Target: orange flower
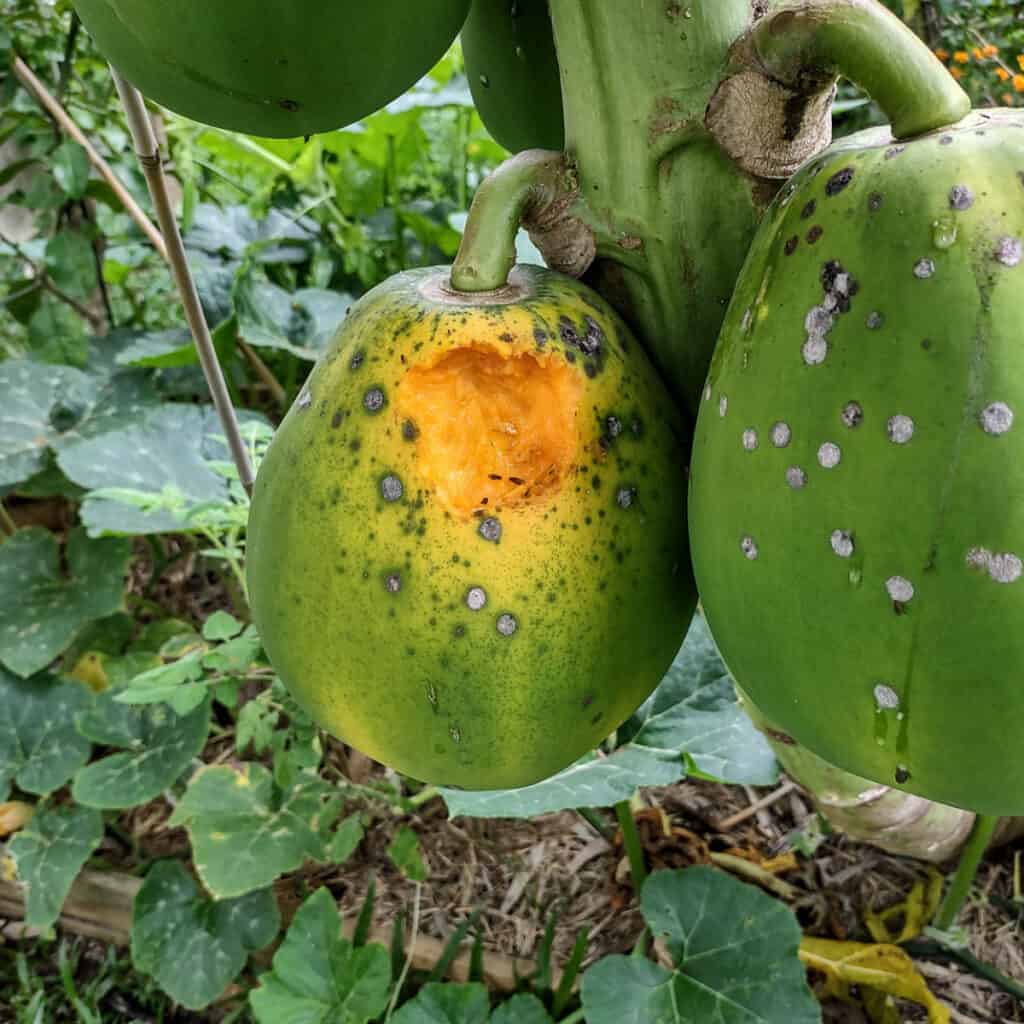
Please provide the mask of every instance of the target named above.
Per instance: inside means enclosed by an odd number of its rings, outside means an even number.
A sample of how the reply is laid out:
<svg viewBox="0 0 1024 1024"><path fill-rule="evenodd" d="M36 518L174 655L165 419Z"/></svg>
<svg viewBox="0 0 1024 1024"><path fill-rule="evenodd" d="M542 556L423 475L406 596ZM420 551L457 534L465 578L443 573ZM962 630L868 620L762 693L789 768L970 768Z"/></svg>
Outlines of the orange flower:
<svg viewBox="0 0 1024 1024"><path fill-rule="evenodd" d="M935 56L940 60L944 61L948 59L950 55L948 50L944 48L938 48L934 50Z"/></svg>
<svg viewBox="0 0 1024 1024"><path fill-rule="evenodd" d="M999 52L998 47L992 44L986 44L982 49L983 57L989 58L997 56Z"/></svg>
<svg viewBox="0 0 1024 1024"><path fill-rule="evenodd" d="M1024 92L1024 74L1018 74L1013 76L1012 83L1016 92Z"/></svg>
<svg viewBox="0 0 1024 1024"><path fill-rule="evenodd" d="M1014 106L1014 99L1011 93L1004 93L1001 97L1003 103L1007 106Z"/></svg>
<svg viewBox="0 0 1024 1024"><path fill-rule="evenodd" d="M997 67L995 72L999 80L1003 82L1007 81L1011 77L1009 72L1002 67Z"/></svg>
<svg viewBox="0 0 1024 1024"><path fill-rule="evenodd" d="M1024 69L1024 54L1017 55L1017 60L1018 64L1023 71Z"/></svg>
<svg viewBox="0 0 1024 1024"><path fill-rule="evenodd" d="M949 68L949 73L958 81L962 79L964 75L964 73L959 67L953 66Z"/></svg>
<svg viewBox="0 0 1024 1024"><path fill-rule="evenodd" d="M970 57L967 51L956 51L953 56L954 61L960 64L965 64L969 63Z"/></svg>
<svg viewBox="0 0 1024 1024"><path fill-rule="evenodd" d="M975 47L972 52L976 60L981 61L983 60L985 55L980 47Z"/></svg>

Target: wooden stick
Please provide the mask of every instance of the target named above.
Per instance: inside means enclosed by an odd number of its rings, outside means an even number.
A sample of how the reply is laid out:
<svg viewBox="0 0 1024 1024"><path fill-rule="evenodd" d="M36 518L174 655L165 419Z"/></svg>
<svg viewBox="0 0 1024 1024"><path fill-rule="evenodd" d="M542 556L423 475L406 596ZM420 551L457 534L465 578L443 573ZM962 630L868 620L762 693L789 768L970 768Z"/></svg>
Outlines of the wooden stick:
<svg viewBox="0 0 1024 1024"><path fill-rule="evenodd" d="M167 255L197 351L200 363L243 487L251 495L254 479L254 474L248 451L240 434L237 420L187 260L183 243L166 185L157 141L141 94L111 65L111 72L124 109L139 163L143 170L156 211Z"/></svg>
<svg viewBox="0 0 1024 1024"><path fill-rule="evenodd" d="M714 823L714 827L721 832L726 832L762 810L770 806L794 790L797 786L791 781L786 781L780 787L741 810L726 818Z"/></svg>
<svg viewBox="0 0 1024 1024"><path fill-rule="evenodd" d="M65 133L85 149L91 163L111 188L130 216L165 261L169 259L164 240L156 226L152 223L106 161L97 151L60 103L47 89L20 57L16 56L12 64L16 77L37 101L54 119Z"/></svg>

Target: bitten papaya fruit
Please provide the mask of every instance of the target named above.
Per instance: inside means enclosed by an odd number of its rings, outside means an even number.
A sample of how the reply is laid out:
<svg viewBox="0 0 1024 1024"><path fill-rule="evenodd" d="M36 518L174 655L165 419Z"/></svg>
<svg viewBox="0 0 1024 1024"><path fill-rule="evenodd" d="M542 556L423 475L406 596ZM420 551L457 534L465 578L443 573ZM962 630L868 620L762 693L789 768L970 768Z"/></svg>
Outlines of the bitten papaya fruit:
<svg viewBox="0 0 1024 1024"><path fill-rule="evenodd" d="M725 320L701 403L692 462L690 524L696 575L707 620L738 683L777 726L828 762L856 774L948 804L993 814L1024 814L1024 686L1024 360L1024 113L989 109L946 129L896 143L887 129L873 129L843 140L804 167L778 195L754 241Z"/></svg>
<svg viewBox="0 0 1024 1024"><path fill-rule="evenodd" d="M301 0L265 0L257 5L231 0L74 0L74 6L101 53L148 97L178 113L221 128L267 137L296 137L339 128L368 115L395 98L429 70L456 37L467 14L470 0L376 0L372 4L338 0L327 4Z"/></svg>
<svg viewBox="0 0 1024 1024"><path fill-rule="evenodd" d="M503 290L472 295L450 290L448 267L400 273L366 294L352 309L279 428L258 473L249 524L247 570L252 610L270 660L294 696L325 729L378 760L422 781L478 789L519 787L550 776L589 751L627 718L659 682L681 643L696 604L685 526L685 464L691 435L658 376L611 307L578 281L540 268L518 266Z"/></svg>
<svg viewBox="0 0 1024 1024"><path fill-rule="evenodd" d="M499 143L513 153L535 148L561 151L564 147L564 124L559 69L547 0L474 0L460 36L470 88L476 108L488 131Z"/></svg>

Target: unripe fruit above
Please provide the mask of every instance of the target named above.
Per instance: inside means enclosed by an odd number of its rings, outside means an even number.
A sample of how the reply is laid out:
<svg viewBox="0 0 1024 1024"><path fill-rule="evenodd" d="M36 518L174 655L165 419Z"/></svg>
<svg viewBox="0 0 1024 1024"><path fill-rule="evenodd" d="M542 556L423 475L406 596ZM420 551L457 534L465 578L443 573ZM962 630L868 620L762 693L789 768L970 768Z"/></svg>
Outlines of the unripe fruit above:
<svg viewBox="0 0 1024 1024"><path fill-rule="evenodd" d="M269 137L294 137L341 128L368 115L393 100L430 70L458 34L469 8L469 0L375 0L371 3L351 0L262 0L257 4L225 0L74 0L75 8L101 53L150 99L195 120L234 131Z"/></svg>
<svg viewBox="0 0 1024 1024"><path fill-rule="evenodd" d="M412 271L393 277L357 302L279 429L259 473L250 517L248 571L253 613L271 660L292 693L325 728L375 758L423 781L483 789L523 786L555 773L597 745L643 701L669 667L695 607L685 527L685 462L689 436L665 389L624 325L605 302L576 281L538 268L517 267L504 290L478 295L452 293L445 267Z"/></svg>
<svg viewBox="0 0 1024 1024"><path fill-rule="evenodd" d="M1024 684L1024 189L1024 116L1014 111L982 111L947 129L897 145L883 128L844 139L803 169L778 196L754 242L730 307L701 403L691 475L691 537L698 583L708 622L736 679L767 716L807 748L842 769L949 804L991 813L1024 814Z"/></svg>

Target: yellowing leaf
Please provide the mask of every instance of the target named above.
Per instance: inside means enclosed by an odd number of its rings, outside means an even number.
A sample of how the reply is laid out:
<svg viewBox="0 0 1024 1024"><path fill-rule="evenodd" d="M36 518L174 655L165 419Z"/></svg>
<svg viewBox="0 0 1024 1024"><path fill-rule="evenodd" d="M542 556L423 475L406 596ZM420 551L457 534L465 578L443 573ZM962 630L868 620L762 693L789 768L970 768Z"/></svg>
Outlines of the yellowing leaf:
<svg viewBox="0 0 1024 1024"><path fill-rule="evenodd" d="M23 828L31 819L34 813L33 805L18 801L11 801L0 804L0 837L5 837Z"/></svg>
<svg viewBox="0 0 1024 1024"><path fill-rule="evenodd" d="M68 675L73 678L87 685L91 691L98 694L105 691L108 686L108 680L104 665L105 656L102 652L88 651L80 657Z"/></svg>
<svg viewBox="0 0 1024 1024"><path fill-rule="evenodd" d="M905 901L879 912L869 911L865 913L865 924L875 942L899 944L916 938L937 912L941 900L944 881L942 875L933 867L929 867L927 881L922 880L915 883ZM889 925L892 919L902 919L902 927L898 932Z"/></svg>
<svg viewBox="0 0 1024 1024"><path fill-rule="evenodd" d="M850 1002L850 987L854 985L918 1003L927 1009L930 1024L950 1024L950 1011L934 997L909 956L903 949L891 944L867 944L805 937L801 942L800 956L805 966L825 976L824 994ZM885 1022L885 1016L876 1017L876 1021ZM871 1001L877 1003L877 998L873 996Z"/></svg>

